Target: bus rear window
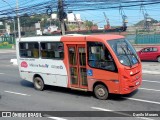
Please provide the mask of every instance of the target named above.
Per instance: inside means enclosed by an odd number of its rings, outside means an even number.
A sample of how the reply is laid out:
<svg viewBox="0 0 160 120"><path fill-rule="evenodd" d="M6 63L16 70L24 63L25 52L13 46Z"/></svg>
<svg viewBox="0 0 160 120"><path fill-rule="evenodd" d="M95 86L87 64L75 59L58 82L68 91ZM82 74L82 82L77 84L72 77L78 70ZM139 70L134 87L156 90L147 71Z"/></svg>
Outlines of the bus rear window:
<svg viewBox="0 0 160 120"><path fill-rule="evenodd" d="M38 42L20 42L19 45L20 50L19 48L20 51L20 57L25 58L39 58L39 46Z"/></svg>

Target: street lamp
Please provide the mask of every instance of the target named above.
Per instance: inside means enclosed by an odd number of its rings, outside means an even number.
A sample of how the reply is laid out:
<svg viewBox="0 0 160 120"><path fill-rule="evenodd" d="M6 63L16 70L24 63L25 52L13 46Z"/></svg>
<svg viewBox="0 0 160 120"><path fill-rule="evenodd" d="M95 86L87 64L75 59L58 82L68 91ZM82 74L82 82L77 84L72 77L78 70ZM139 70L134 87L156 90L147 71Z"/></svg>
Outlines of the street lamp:
<svg viewBox="0 0 160 120"><path fill-rule="evenodd" d="M18 36L20 42L21 36L20 23L19 15L18 14L19 8L18 4L18 0L16 0L16 10L14 12L16 13L18 25ZM1 0L6 3L10 6L10 8L14 10L14 8L5 0Z"/></svg>

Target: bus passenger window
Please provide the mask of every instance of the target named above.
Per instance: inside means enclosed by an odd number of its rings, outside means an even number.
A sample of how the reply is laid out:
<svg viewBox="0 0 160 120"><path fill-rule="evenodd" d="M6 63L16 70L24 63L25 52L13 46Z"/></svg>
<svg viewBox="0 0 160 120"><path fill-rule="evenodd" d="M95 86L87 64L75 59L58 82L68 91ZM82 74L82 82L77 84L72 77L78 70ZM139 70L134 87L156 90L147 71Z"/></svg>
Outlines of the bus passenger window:
<svg viewBox="0 0 160 120"><path fill-rule="evenodd" d="M76 48L74 47L70 47L69 50L69 63L72 65L76 65L77 64L76 55Z"/></svg>
<svg viewBox="0 0 160 120"><path fill-rule="evenodd" d="M39 58L39 46L38 42L20 42L19 44L19 48L20 52L19 50L20 54L20 57L25 58Z"/></svg>
<svg viewBox="0 0 160 120"><path fill-rule="evenodd" d="M39 56L39 49L33 49L33 54L34 58L38 58Z"/></svg>
<svg viewBox="0 0 160 120"><path fill-rule="evenodd" d="M112 57L112 56L109 51L103 43L97 42L89 42L87 43L88 49L88 62L90 67L101 69L112 71L115 71L116 69L114 61Z"/></svg>
<svg viewBox="0 0 160 120"><path fill-rule="evenodd" d="M64 55L63 52L64 54L64 50L63 43L59 42L42 42L40 43L41 45L41 58L44 59L63 59Z"/></svg>
<svg viewBox="0 0 160 120"><path fill-rule="evenodd" d="M80 64L81 66L85 66L86 64L86 55L85 48L78 48L79 54L79 58Z"/></svg>

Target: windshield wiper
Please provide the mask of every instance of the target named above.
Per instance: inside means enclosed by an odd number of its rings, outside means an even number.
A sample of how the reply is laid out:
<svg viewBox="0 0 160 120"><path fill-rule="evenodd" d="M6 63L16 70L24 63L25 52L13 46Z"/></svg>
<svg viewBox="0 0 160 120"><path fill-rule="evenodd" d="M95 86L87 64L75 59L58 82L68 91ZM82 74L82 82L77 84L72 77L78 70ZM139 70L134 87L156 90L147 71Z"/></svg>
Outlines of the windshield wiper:
<svg viewBox="0 0 160 120"><path fill-rule="evenodd" d="M129 61L130 65L130 69L132 66L132 65L128 55L125 50L122 46L120 46L123 51L127 57Z"/></svg>
<svg viewBox="0 0 160 120"><path fill-rule="evenodd" d="M137 55L132 52L131 51L128 47L128 45L126 46L128 53L129 51L130 55L133 55L136 59L138 62L139 64L139 61L137 57Z"/></svg>

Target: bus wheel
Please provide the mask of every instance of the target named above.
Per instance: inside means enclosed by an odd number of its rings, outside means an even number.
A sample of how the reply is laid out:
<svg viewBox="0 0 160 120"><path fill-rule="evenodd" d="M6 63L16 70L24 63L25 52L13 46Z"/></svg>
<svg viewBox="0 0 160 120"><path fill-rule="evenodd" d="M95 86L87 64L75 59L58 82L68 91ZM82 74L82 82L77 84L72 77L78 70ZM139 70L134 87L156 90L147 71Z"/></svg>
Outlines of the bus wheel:
<svg viewBox="0 0 160 120"><path fill-rule="evenodd" d="M97 84L94 88L94 93L97 98L102 100L106 100L108 97L108 92L107 88L103 85L101 84Z"/></svg>
<svg viewBox="0 0 160 120"><path fill-rule="evenodd" d="M35 89L38 90L42 91L44 88L44 83L42 79L43 78L37 77L35 77L33 81Z"/></svg>

